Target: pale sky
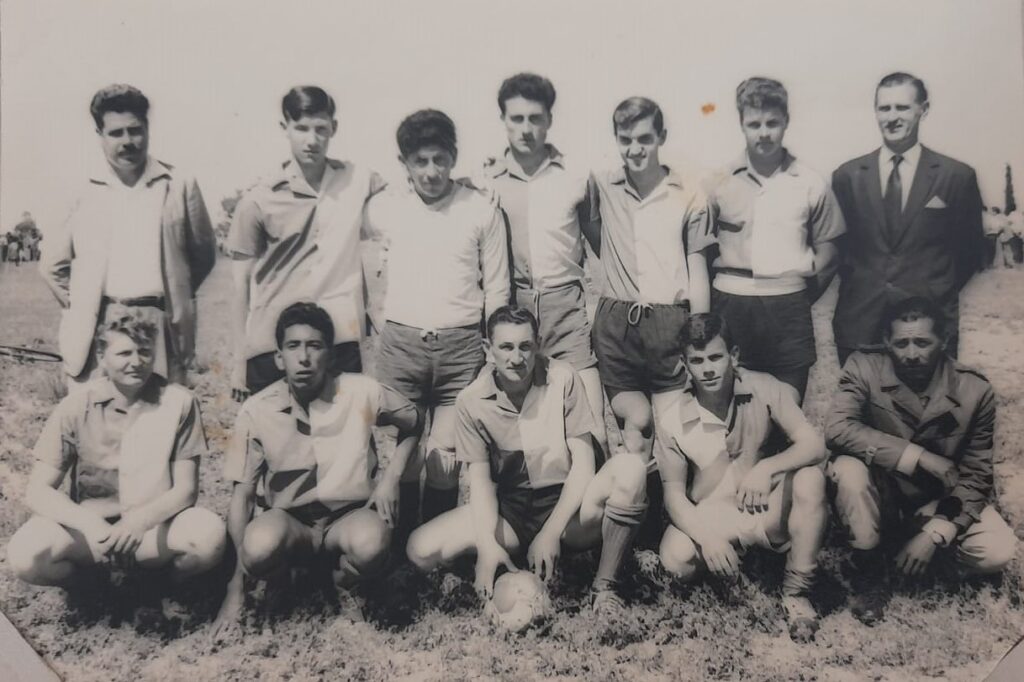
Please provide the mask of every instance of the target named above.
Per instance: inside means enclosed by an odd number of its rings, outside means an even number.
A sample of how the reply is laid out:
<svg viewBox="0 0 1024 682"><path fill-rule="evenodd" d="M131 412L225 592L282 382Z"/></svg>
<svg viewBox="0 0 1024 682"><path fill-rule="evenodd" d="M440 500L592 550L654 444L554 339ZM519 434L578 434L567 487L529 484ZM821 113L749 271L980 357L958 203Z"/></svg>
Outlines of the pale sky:
<svg viewBox="0 0 1024 682"><path fill-rule="evenodd" d="M90 168L102 162L87 104L95 90L114 81L135 84L151 98L151 153L197 176L214 216L222 197L255 181L289 153L278 125L280 97L294 84L319 84L338 101L340 129L332 144L331 155L365 164L401 182L393 131L402 117L420 107L439 107L455 119L459 136L459 173L467 174L505 146L495 98L501 79L518 71L534 70L552 79L558 91L551 141L587 166L616 160L609 115L617 102L630 95L652 96L665 109L669 140L662 157L673 167L716 168L743 151L732 95L739 81L754 74L779 78L790 91L791 122L786 146L822 174L880 144L871 104L877 79L894 70L908 70L927 81L932 108L922 127L924 144L975 166L985 200L1002 203L1003 163L1013 163L1019 201L1024 202L1024 59L1020 0L864 0L852 2L726 0L622 2L576 0L327 2L322 1L183 0L0 0L0 230L11 229L23 210L31 211L44 231L61 222ZM717 106L713 114L701 113L706 102Z"/></svg>

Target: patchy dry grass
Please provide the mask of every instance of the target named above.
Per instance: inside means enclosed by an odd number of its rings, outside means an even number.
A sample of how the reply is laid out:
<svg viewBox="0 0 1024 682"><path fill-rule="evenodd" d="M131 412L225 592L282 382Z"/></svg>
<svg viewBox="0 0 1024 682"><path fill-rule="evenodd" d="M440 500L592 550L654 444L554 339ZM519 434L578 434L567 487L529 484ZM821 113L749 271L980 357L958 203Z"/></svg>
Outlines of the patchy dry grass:
<svg viewBox="0 0 1024 682"><path fill-rule="evenodd" d="M1021 580L1024 575L1019 556L1001 581L956 585L939 578L923 586L898 588L884 622L869 630L855 621L844 607L845 591L837 567L842 552L833 542L823 558L826 575L820 597L826 614L816 643L800 647L788 641L777 597L781 568L777 559L755 555L746 559L746 578L737 584L709 583L681 591L666 588L657 577L634 572L627 584L633 606L615 629L604 628L578 605L593 572L592 556L569 557L552 595L561 612L544 631L513 638L494 632L481 617L468 588L468 565L446 578L418 579L401 570L370 594L371 622L354 624L332 616L317 592L304 581L286 613L257 616L243 637L212 648L205 635L216 598L200 590L194 606L147 632L132 625L131 602L84 610L68 609L59 590L36 589L15 582L0 556L0 607L64 678L76 680L174 679L179 680L440 679L745 680L982 679L997 658L1024 632ZM1024 272L986 272L973 283L964 300L963 359L986 373L998 391L997 474L1003 509L1019 530L1024 516L1024 368L1020 360L1024 330ZM60 390L59 369L44 365L19 365L0 359L0 548L28 515L20 500L31 463L31 449ZM229 353L227 316L228 273L222 262L201 293L199 360L203 371L194 377L213 454L202 468L201 504L225 514L229 490L220 477L221 458L237 407L226 396ZM0 342L53 348L59 311L33 269L0 266ZM820 424L838 373L829 324L834 290L815 307L820 359L812 374L806 408Z"/></svg>

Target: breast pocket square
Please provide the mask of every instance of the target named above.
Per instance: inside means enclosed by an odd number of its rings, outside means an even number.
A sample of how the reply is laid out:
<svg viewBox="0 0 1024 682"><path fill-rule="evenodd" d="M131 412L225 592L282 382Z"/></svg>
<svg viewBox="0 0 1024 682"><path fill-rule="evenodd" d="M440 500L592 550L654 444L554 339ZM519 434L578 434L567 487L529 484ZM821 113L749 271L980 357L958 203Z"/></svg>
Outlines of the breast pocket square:
<svg viewBox="0 0 1024 682"><path fill-rule="evenodd" d="M947 207L947 204L938 196L933 196L927 203L924 208L935 209L942 209Z"/></svg>

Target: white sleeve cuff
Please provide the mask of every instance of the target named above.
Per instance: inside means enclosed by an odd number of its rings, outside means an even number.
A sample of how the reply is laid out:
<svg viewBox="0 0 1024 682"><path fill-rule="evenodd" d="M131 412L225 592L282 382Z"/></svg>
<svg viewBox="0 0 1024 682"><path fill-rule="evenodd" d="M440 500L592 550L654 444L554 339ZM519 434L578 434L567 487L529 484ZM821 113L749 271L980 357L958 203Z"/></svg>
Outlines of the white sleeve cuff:
<svg viewBox="0 0 1024 682"><path fill-rule="evenodd" d="M942 538L943 546L949 546L956 537L958 532L955 524L947 520L933 517L925 523L922 530L926 532L932 533Z"/></svg>
<svg viewBox="0 0 1024 682"><path fill-rule="evenodd" d="M912 443L907 445L896 464L896 470L900 473L910 477L916 470L920 457L924 450L921 446Z"/></svg>

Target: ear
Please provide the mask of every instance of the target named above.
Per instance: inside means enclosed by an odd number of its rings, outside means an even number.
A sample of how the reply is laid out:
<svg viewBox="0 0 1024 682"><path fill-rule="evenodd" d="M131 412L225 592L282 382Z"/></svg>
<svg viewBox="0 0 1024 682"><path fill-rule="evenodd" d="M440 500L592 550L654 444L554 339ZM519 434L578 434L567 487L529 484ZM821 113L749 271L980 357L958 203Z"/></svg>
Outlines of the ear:
<svg viewBox="0 0 1024 682"><path fill-rule="evenodd" d="M494 365L495 363L492 353L492 346L491 342L488 338L484 337L482 340L482 345L487 361Z"/></svg>
<svg viewBox="0 0 1024 682"><path fill-rule="evenodd" d="M287 129L287 121L283 119L278 123L283 131Z"/></svg>
<svg viewBox="0 0 1024 682"><path fill-rule="evenodd" d="M277 369L283 372L285 370L282 352L279 348L275 353L274 358Z"/></svg>
<svg viewBox="0 0 1024 682"><path fill-rule="evenodd" d="M332 119L332 128L331 137L332 137L337 133L338 129L338 123L336 119Z"/></svg>
<svg viewBox="0 0 1024 682"><path fill-rule="evenodd" d="M664 145L667 139L668 131L667 129L663 129L659 135L658 142L659 146Z"/></svg>
<svg viewBox="0 0 1024 682"><path fill-rule="evenodd" d="M734 345L729 354L730 356L730 362L734 369L738 366L740 355L740 350L738 345Z"/></svg>
<svg viewBox="0 0 1024 682"><path fill-rule="evenodd" d="M926 101L921 104L922 109L922 113L921 117L922 119L926 118L928 113L930 109L930 101Z"/></svg>

